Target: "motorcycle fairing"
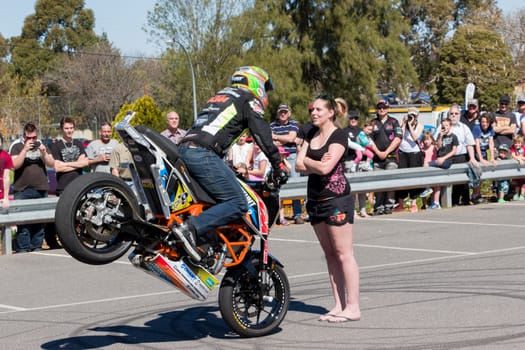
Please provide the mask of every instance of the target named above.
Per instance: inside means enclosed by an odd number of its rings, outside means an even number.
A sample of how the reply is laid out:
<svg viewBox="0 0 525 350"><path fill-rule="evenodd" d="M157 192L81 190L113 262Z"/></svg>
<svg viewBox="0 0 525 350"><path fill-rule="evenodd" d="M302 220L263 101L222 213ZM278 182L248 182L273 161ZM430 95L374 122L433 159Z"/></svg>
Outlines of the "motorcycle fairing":
<svg viewBox="0 0 525 350"><path fill-rule="evenodd" d="M168 219L171 212L188 207L190 202L203 202L213 204L214 200L189 176L182 162L179 158L177 146L165 137L145 126L137 126L136 130L130 125L123 122L117 124L116 128L122 139L126 142L135 162L140 181L134 185L150 205L152 212L156 215L161 215Z"/></svg>
<svg viewBox="0 0 525 350"><path fill-rule="evenodd" d="M267 212L265 204L259 195L246 183L240 180L239 179L239 183L243 189L248 203L248 210L246 214L243 218L244 220L257 234L266 236L269 232L269 228Z"/></svg>
<svg viewBox="0 0 525 350"><path fill-rule="evenodd" d="M193 265L182 260L173 261L166 258L160 254L151 259L143 260L139 257L136 261L137 254L131 253L128 257L132 264L167 283L175 286L184 293L190 297L201 301L206 300L209 294L218 284L218 280L211 274L201 267Z"/></svg>

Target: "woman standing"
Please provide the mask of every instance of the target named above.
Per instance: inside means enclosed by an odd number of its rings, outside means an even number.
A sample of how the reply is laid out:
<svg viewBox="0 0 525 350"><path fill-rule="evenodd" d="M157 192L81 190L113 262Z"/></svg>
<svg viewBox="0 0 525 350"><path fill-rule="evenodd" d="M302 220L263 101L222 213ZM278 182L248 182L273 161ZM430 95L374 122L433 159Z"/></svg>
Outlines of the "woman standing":
<svg viewBox="0 0 525 350"><path fill-rule="evenodd" d="M407 116L404 116L402 123L402 130L403 136L399 146L398 159L398 169L406 168L421 167L423 164L423 158L419 144L419 140L423 130L423 125L418 122L419 110L414 107L409 107ZM396 193L399 203L396 211L405 211L404 201L408 195L411 201L410 208L410 212L417 212L418 208L416 200L422 190L419 189L413 189L409 190L401 190Z"/></svg>
<svg viewBox="0 0 525 350"><path fill-rule="evenodd" d="M359 304L359 269L353 253L353 234L354 204L349 184L344 174L344 157L347 146L347 133L335 125L337 105L333 98L325 95L320 95L314 100L311 116L312 124L317 127L312 129L306 136L304 143L297 157L296 170L309 175L307 189L307 203L306 207L312 224L325 255L331 285L335 301L334 307L326 314L321 316L318 320L336 323L359 320L361 316Z"/></svg>

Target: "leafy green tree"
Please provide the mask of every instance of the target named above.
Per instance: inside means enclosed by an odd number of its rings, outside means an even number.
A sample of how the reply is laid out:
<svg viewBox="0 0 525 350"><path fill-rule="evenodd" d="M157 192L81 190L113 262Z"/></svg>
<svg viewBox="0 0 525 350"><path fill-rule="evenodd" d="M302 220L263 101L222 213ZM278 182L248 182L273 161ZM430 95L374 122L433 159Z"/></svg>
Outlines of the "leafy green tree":
<svg viewBox="0 0 525 350"><path fill-rule="evenodd" d="M84 0L37 0L35 6L35 13L26 17L21 35L11 39L11 59L16 73L20 75L26 80L36 76L40 76L56 63L60 53L67 53L72 54L82 48L90 46L97 42L98 38L94 32L94 15L92 10L84 8Z"/></svg>
<svg viewBox="0 0 525 350"><path fill-rule="evenodd" d="M267 1L256 1L254 7L247 9L240 15L231 20L231 33L227 33L226 40L231 41L239 40L237 28L242 28L243 34L240 38L240 45L232 56L228 64L228 69L224 74L222 85L229 84L229 79L234 69L239 66L254 65L259 66L268 72L275 86L275 90L269 93L270 104L265 113L265 117L269 121L275 118L277 108L279 103L286 103L291 106L293 113L293 118L302 121L307 119L307 112L306 107L312 99L312 95L308 86L303 80L302 65L303 58L300 51L294 46L288 44L284 41L278 42L275 30L285 30L282 28L292 28L294 24L284 11L279 0L271 0Z"/></svg>
<svg viewBox="0 0 525 350"><path fill-rule="evenodd" d="M452 39L443 46L441 57L441 62L438 72L436 102L444 104L463 103L465 87L469 83L474 83L476 87L476 96L479 96L482 110L495 110L500 96L504 93L511 93L516 79L515 71L509 49L503 41L500 35L484 26L476 25L464 25L457 29Z"/></svg>
<svg viewBox="0 0 525 350"><path fill-rule="evenodd" d="M144 96L131 103L122 105L112 124L113 127L119 122L123 120L127 113L131 111L136 112L131 122L132 125L144 125L160 132L161 131L166 128L165 115L158 107L154 101L150 96ZM115 130L112 137L117 137Z"/></svg>
<svg viewBox="0 0 525 350"><path fill-rule="evenodd" d="M242 51L242 38L247 37L252 33L246 34L243 28L231 28L230 20L252 5L251 1L224 0L220 1L198 0L157 0L154 7L153 11L148 12L148 22L149 34L156 39L158 44L162 46L169 45L170 50L164 55L164 65L165 77L162 82L164 86L157 86L152 94L158 94L159 102L164 105L170 105L178 111L181 117L181 125L188 126L193 120L193 98L191 73L187 59L191 60L195 75L198 107L226 83L234 68L230 62Z"/></svg>
<svg viewBox="0 0 525 350"><path fill-rule="evenodd" d="M296 1L288 0L274 3L274 7L281 10L292 22L284 21L281 16L275 16L276 20L269 22L268 27L273 28L272 33L275 47L290 46L299 51L302 71L302 79L310 89L312 96L321 91L327 92L335 96L342 96L347 100L351 108L367 109L373 102L378 89L403 93L415 78L415 71L409 59L409 54L400 38L408 30L408 26L391 1L358 2L350 0L336 0L319 2L312 0L302 0Z"/></svg>
<svg viewBox="0 0 525 350"><path fill-rule="evenodd" d="M483 23L487 25L498 23L501 12L493 0L443 0L435 1L413 0L401 0L399 4L399 10L402 16L409 21L411 29L408 35L403 38L406 46L410 52L413 65L417 71L418 81L412 89L419 91L427 91L434 94L436 88L435 82L441 58L441 51L448 37L452 33L460 26L466 24L478 24Z"/></svg>
<svg viewBox="0 0 525 350"><path fill-rule="evenodd" d="M0 75L2 75L6 73L8 69L8 65L5 61L8 54L8 43L6 39L0 34Z"/></svg>

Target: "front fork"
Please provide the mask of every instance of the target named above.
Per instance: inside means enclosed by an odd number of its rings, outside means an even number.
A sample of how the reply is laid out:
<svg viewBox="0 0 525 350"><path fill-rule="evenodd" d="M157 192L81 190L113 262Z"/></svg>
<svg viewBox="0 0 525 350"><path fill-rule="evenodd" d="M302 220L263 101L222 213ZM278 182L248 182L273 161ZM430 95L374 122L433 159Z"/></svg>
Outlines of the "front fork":
<svg viewBox="0 0 525 350"><path fill-rule="evenodd" d="M284 266L278 259L269 253L267 235L262 235L261 240L260 251L251 251L252 255L246 258L243 265L253 277L257 277L260 284L260 289L261 301L269 301L273 297L268 296L268 291L271 287L271 272L276 264L284 268Z"/></svg>
<svg viewBox="0 0 525 350"><path fill-rule="evenodd" d="M260 240L261 244L261 253L260 270L261 286L263 290L263 295L266 295L265 290L269 284L270 280L269 274L268 272L271 267L269 262L269 258L268 256L269 252L269 248L268 233L262 235Z"/></svg>

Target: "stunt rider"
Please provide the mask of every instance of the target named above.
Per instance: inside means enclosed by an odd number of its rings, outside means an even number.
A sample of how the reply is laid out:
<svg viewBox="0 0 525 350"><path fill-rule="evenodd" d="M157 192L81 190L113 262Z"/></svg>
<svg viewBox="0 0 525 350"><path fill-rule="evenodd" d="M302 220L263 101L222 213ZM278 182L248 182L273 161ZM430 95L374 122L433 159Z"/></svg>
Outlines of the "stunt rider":
<svg viewBox="0 0 525 350"><path fill-rule="evenodd" d="M264 110L268 105L267 91L274 90L270 76L262 69L253 65L237 68L231 79L231 87L226 87L210 98L185 136L180 142L179 153L192 177L198 182L217 203L198 216L189 218L184 224L172 226L172 231L182 242L186 251L194 261L200 261L206 254L197 248L197 238L212 230L242 217L248 209L247 201L234 173L222 159L229 148L245 130L249 129L255 141L268 158L274 170L272 179L277 182L284 182L287 178L286 173L280 169L280 157L278 149L273 143L270 126L264 119Z"/></svg>

